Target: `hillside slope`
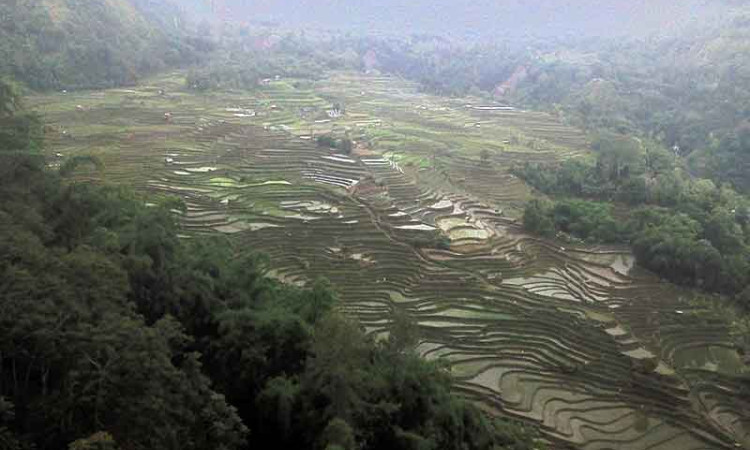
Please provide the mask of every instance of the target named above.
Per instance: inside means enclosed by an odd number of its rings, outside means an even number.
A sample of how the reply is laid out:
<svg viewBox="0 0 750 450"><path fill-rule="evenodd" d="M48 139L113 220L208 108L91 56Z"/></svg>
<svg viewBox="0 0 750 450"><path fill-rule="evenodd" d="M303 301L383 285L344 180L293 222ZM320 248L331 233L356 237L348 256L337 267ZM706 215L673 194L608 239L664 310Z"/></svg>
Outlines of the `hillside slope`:
<svg viewBox="0 0 750 450"><path fill-rule="evenodd" d="M745 14L727 18L722 24L703 27L667 38L616 42L599 41L545 50L527 63L527 75L515 89L502 91L503 100L529 107L562 112L569 121L594 133L608 130L625 134L635 134L655 140L667 148L678 150L680 155L687 157L694 175L711 178L716 182L729 182L744 193L750 190L746 169L749 163L747 141L742 137L747 126L748 110L746 106L750 97L750 56L748 44L750 33L750 15Z"/></svg>
<svg viewBox="0 0 750 450"><path fill-rule="evenodd" d="M183 22L178 8L163 0L12 0L0 3L0 75L12 76L35 89L60 89L97 88L134 83L142 75L172 65L188 61L194 56L195 43L185 37Z"/></svg>

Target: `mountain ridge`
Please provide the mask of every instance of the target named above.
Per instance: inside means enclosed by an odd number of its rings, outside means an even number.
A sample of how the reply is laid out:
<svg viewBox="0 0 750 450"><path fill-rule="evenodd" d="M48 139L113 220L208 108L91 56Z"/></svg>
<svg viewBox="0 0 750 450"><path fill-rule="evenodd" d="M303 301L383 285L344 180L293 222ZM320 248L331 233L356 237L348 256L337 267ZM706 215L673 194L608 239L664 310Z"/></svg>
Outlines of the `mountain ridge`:
<svg viewBox="0 0 750 450"><path fill-rule="evenodd" d="M174 4L163 0L106 0L102 1L80 0L16 0L0 5L0 75L12 77L23 82L32 89L67 89L100 88L133 84L142 76L190 59L193 50L185 35L182 13Z"/></svg>

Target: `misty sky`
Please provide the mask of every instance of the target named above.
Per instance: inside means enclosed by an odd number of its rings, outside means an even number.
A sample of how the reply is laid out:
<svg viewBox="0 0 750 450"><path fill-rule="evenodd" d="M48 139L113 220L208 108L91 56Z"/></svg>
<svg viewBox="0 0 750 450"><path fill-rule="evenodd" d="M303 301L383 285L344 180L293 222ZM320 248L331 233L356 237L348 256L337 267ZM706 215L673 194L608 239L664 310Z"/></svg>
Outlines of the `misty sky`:
<svg viewBox="0 0 750 450"><path fill-rule="evenodd" d="M718 1L696 0L422 0L226 0L231 7L232 15L237 19L273 20L284 25L355 29L363 32L396 31L438 33L471 33L478 36L494 36L531 34L539 36L560 35L613 35L670 30L695 21L708 20L716 14Z"/></svg>

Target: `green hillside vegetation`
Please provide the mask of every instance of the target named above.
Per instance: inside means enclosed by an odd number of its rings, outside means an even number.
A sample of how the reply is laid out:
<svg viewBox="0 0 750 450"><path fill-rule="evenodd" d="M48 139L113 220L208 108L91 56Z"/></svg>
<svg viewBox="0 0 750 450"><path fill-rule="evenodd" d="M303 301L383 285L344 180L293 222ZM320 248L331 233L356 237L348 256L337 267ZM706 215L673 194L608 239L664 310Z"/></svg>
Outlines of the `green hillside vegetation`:
<svg viewBox="0 0 750 450"><path fill-rule="evenodd" d="M171 66L193 62L207 44L200 39L190 37L177 9L164 1L150 2L139 0L11 0L0 3L0 74L12 76L34 89L71 89L108 87L135 83L140 77Z"/></svg>
<svg viewBox="0 0 750 450"><path fill-rule="evenodd" d="M569 160L560 164L528 163L515 169L517 174L540 191L559 199L555 203L536 200L528 204L524 216L524 224L528 230L548 236L561 232L594 242L631 244L640 264L675 282L735 296L746 306L750 304L750 202L727 185L717 186L710 180L693 178L675 164L675 156L655 145L606 135L595 144L598 154L595 161ZM627 218L618 221L612 203L627 205Z"/></svg>
<svg viewBox="0 0 750 450"><path fill-rule="evenodd" d="M747 193L750 187L747 133L747 111L745 106L750 99L750 60L748 56L748 17L741 15L730 21L671 37L642 42L611 44L591 44L547 54L530 65L529 75L510 96L512 101L562 113L566 119L593 132L604 130L651 139L688 160L690 172L718 183L729 183L739 190Z"/></svg>

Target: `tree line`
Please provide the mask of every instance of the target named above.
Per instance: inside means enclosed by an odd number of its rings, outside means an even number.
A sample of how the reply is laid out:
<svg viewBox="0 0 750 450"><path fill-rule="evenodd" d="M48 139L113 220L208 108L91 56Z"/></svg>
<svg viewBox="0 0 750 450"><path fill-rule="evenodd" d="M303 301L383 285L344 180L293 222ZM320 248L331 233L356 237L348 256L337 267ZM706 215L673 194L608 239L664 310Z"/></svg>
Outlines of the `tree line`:
<svg viewBox="0 0 750 450"><path fill-rule="evenodd" d="M674 282L734 296L746 306L750 306L750 201L725 184L718 186L709 180L692 178L680 165L680 160L657 144L604 134L595 143L596 155L594 159L573 159L558 163L527 163L514 169L515 173L541 192L551 195L555 200L535 199L526 206L523 225L530 231L549 236L561 233L593 242L626 243L632 246L639 264Z"/></svg>
<svg viewBox="0 0 750 450"><path fill-rule="evenodd" d="M211 43L201 36L172 3L162 0L121 0L104 2L83 0L57 0L53 2L42 2L34 0L8 0L0 3L0 76L9 76L21 81L33 90L93 89L135 84L139 79L161 70L193 64L204 58L212 48Z"/></svg>

